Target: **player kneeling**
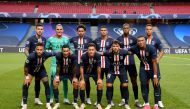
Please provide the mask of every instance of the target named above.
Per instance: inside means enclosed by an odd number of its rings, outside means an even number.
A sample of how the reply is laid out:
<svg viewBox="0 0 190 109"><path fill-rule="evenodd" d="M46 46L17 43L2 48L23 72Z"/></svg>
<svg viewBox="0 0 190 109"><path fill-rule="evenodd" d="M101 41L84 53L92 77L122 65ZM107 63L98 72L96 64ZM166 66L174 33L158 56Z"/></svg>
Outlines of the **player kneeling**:
<svg viewBox="0 0 190 109"><path fill-rule="evenodd" d="M60 107L59 100L59 89L58 91L59 82L64 80L65 79L69 79L73 85L73 89L74 101L73 105L75 109L79 109L79 107L77 103L78 93L78 79L76 77L76 69L77 59L75 55L71 54L70 53L70 49L68 45L63 45L62 48L62 52L57 53L56 56L57 67L56 68L56 76L54 80L54 88L53 90L56 104L54 105L53 109L56 109Z"/></svg>
<svg viewBox="0 0 190 109"><path fill-rule="evenodd" d="M85 107L85 91L86 83L89 79L91 76L97 85L97 106L96 104L97 109L102 109L101 104L102 95L103 83L101 77L100 79L101 71L101 67L100 56L97 52L96 54L95 44L91 43L89 43L88 47L88 51L82 55L80 66L80 92L81 104L82 102L80 109L84 109Z"/></svg>
<svg viewBox="0 0 190 109"><path fill-rule="evenodd" d="M47 58L48 58L55 55L56 54L52 53L44 52L44 45L41 43L37 43L36 47L35 52L30 54L27 59L25 63L24 69L25 75L25 76L22 92L23 104L22 109L27 109L27 105L28 91L30 84L34 76L35 77L40 78L43 82L45 88L46 102L47 102L46 104L46 108L48 109L52 109L50 105L50 88L48 80L48 78L44 64L43 64Z"/></svg>

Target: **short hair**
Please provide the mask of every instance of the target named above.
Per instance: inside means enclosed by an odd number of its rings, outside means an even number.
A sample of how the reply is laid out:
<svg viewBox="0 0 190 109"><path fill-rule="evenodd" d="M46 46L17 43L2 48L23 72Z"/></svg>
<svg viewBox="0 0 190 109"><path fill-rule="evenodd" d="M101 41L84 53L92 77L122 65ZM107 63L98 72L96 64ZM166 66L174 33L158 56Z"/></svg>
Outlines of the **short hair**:
<svg viewBox="0 0 190 109"><path fill-rule="evenodd" d="M64 48L69 48L70 50L70 47L66 44L62 46L62 50Z"/></svg>
<svg viewBox="0 0 190 109"><path fill-rule="evenodd" d="M143 37L144 38L146 37L142 35L140 35L136 38L138 39Z"/></svg>
<svg viewBox="0 0 190 109"><path fill-rule="evenodd" d="M152 27L152 24L147 24L146 27L148 26Z"/></svg>
<svg viewBox="0 0 190 109"><path fill-rule="evenodd" d="M92 47L96 48L96 45L93 43L89 43L88 46L89 47L87 48Z"/></svg>
<svg viewBox="0 0 190 109"><path fill-rule="evenodd" d="M56 29L57 27L57 26L61 26L63 28L62 24L56 24Z"/></svg>
<svg viewBox="0 0 190 109"><path fill-rule="evenodd" d="M40 42L39 41L36 45L36 47L40 46L44 47L44 44Z"/></svg>
<svg viewBox="0 0 190 109"><path fill-rule="evenodd" d="M123 29L126 25L127 26L130 28L130 24L126 23L124 23L123 25Z"/></svg>
<svg viewBox="0 0 190 109"><path fill-rule="evenodd" d="M39 27L43 27L43 24L42 23L38 23L36 26L36 28Z"/></svg>
<svg viewBox="0 0 190 109"><path fill-rule="evenodd" d="M80 29L78 28L83 28L86 32L86 28L85 25L81 24L80 23L77 27L77 31Z"/></svg>
<svg viewBox="0 0 190 109"><path fill-rule="evenodd" d="M104 25L103 24L100 28L100 29L105 28L107 29L108 28Z"/></svg>
<svg viewBox="0 0 190 109"><path fill-rule="evenodd" d="M112 46L114 44L118 44L120 47L120 42L117 40L115 40L112 42Z"/></svg>

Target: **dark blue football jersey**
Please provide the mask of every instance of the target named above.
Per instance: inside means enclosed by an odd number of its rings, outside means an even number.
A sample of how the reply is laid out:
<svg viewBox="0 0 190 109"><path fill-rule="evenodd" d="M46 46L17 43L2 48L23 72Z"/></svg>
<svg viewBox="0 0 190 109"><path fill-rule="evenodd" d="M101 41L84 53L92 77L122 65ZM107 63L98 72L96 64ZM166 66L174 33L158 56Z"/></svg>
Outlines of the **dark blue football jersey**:
<svg viewBox="0 0 190 109"><path fill-rule="evenodd" d="M159 38L153 36L151 40L148 40L148 37L146 37L146 44L154 46L156 49L156 53L158 49L159 51L163 50L163 46L160 40L161 39L157 39Z"/></svg>
<svg viewBox="0 0 190 109"><path fill-rule="evenodd" d="M92 41L92 39L86 36L85 36L81 39L80 40L79 36L75 36L77 37L73 37L70 39L70 43L73 44L75 50L74 54L77 55L77 63L80 64L80 60L82 55L86 50L87 52L88 47L88 43L91 43Z"/></svg>
<svg viewBox="0 0 190 109"><path fill-rule="evenodd" d="M145 50L141 50L137 45L130 48L129 51L131 51L134 55L135 53L141 62L140 65L140 67L144 67L146 71L147 70L153 70L153 66L152 59L158 58L157 57L156 48L155 50L154 46L146 44L146 46Z"/></svg>
<svg viewBox="0 0 190 109"><path fill-rule="evenodd" d="M124 37L123 35L119 37L116 39L120 42L121 48L128 50L128 49L137 44L137 39L134 37L130 35L128 37ZM131 55L127 55L124 60L124 65L134 65L135 63L134 55L133 54Z"/></svg>
<svg viewBox="0 0 190 109"><path fill-rule="evenodd" d="M88 56L88 52L87 52L83 54L81 60L80 66L83 66L84 70L84 74L97 74L97 68L101 66L100 63L101 65L100 59L100 55L97 53L96 52L93 58L91 58Z"/></svg>
<svg viewBox="0 0 190 109"><path fill-rule="evenodd" d="M94 40L94 44L96 45L96 50L100 52L102 52L106 51L110 49L113 41L113 38L112 38L108 36L109 37L105 40L101 40L103 39L100 37L98 37L98 38ZM101 68L109 68L110 64L108 57L104 56L101 56Z"/></svg>
<svg viewBox="0 0 190 109"><path fill-rule="evenodd" d="M43 52L42 56L40 57L37 56L36 52L34 52L30 54L29 55L27 58L25 62L25 67L26 67L32 72L38 72L43 69L45 68L44 65L44 63L49 57L54 56L55 56L55 53L51 52Z"/></svg>
<svg viewBox="0 0 190 109"><path fill-rule="evenodd" d="M111 74L115 74L120 75L127 73L126 72L124 64L124 60L126 55L128 54L127 50L125 50L121 49L118 54L114 54L112 51L111 53L108 51L104 52L103 54L108 57L108 58L110 61L110 69L109 69Z"/></svg>
<svg viewBox="0 0 190 109"><path fill-rule="evenodd" d="M62 52L60 52L56 54L56 63L60 65L60 74L58 75L73 75L74 72L73 71L74 65L75 67L77 63L77 59L76 55L72 54L67 57L64 57Z"/></svg>
<svg viewBox="0 0 190 109"><path fill-rule="evenodd" d="M33 36L27 39L25 46L27 48L29 48L29 54L35 52L36 44L39 42L43 43L45 47L46 42L46 38L45 37L41 37L41 40L38 40L36 36L36 35Z"/></svg>

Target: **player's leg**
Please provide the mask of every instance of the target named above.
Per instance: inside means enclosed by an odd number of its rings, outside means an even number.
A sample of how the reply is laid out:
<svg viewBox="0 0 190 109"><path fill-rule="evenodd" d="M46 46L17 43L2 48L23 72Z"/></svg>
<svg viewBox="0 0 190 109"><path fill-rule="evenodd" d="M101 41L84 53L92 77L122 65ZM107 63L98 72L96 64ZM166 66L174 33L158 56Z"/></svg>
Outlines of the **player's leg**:
<svg viewBox="0 0 190 109"><path fill-rule="evenodd" d="M22 109L27 109L27 105L28 91L29 87L31 82L33 78L34 77L30 74L28 74L28 75L24 80L22 90L22 94L23 104Z"/></svg>
<svg viewBox="0 0 190 109"><path fill-rule="evenodd" d="M144 108L142 109L150 109L150 107L148 97L148 91L149 93L148 88L147 86L149 85L147 85L149 80L149 78L147 74L150 72L146 72L144 68L145 67L140 67L140 76L139 74L140 78L141 86L141 91L143 99L145 103Z"/></svg>
<svg viewBox="0 0 190 109"><path fill-rule="evenodd" d="M73 87L73 100L74 98L73 102L73 106L75 109L79 109L79 107L77 103L78 95L78 83L79 85L78 80L79 79L70 77L69 78L72 83Z"/></svg>
<svg viewBox="0 0 190 109"><path fill-rule="evenodd" d="M84 75L84 80L80 80L80 87L79 85L80 89L80 94L81 104L80 109L84 109L85 107L85 94L86 82L88 78L89 80L89 75L85 74Z"/></svg>
<svg viewBox="0 0 190 109"><path fill-rule="evenodd" d="M135 101L135 106L136 106L141 108L142 106L143 105L139 102L138 97L138 90L137 77L138 73L137 75L136 65L129 65L128 67L128 71L131 81L134 95Z"/></svg>
<svg viewBox="0 0 190 109"><path fill-rule="evenodd" d="M39 98L40 90L40 78L35 78L35 87L34 85L35 89L35 101L34 99L35 104L42 105L43 104Z"/></svg>
<svg viewBox="0 0 190 109"><path fill-rule="evenodd" d="M159 82L159 86L158 86L160 94L159 93L159 98L158 105L159 107L164 108L164 105L161 99L161 84ZM160 82L161 77L160 68L158 63L157 68L157 72L159 80Z"/></svg>
<svg viewBox="0 0 190 109"><path fill-rule="evenodd" d="M41 78L43 79L41 79L45 88L46 104L46 108L48 109L51 109L50 102L50 84L49 86L48 78L47 74L45 70L44 69L41 73Z"/></svg>
<svg viewBox="0 0 190 109"><path fill-rule="evenodd" d="M90 105L91 103L90 94L91 88L90 84L90 80L88 79L89 80L85 81L86 85L86 94L87 98L86 99L86 103Z"/></svg>
<svg viewBox="0 0 190 109"><path fill-rule="evenodd" d="M106 96L108 103L107 107L104 109L110 109L112 107L111 104L113 92L112 88L113 90L113 84L116 77L116 75L112 74L109 73L107 76L106 85L107 89L106 87Z"/></svg>
<svg viewBox="0 0 190 109"><path fill-rule="evenodd" d="M64 95L64 99L63 103L68 104L70 104L70 101L68 99L68 76L65 76L63 79L63 89Z"/></svg>
<svg viewBox="0 0 190 109"><path fill-rule="evenodd" d="M149 72L150 78L151 78L154 90L154 103L155 101L154 109L158 109L158 103L160 95L160 93L159 84L158 86L154 85L154 80L153 82L154 76L153 70L150 74ZM159 75L157 75L158 79L159 81Z"/></svg>
<svg viewBox="0 0 190 109"><path fill-rule="evenodd" d="M53 90L55 101L56 104L54 105L53 109L56 109L60 107L59 98L59 89L58 89L60 81L62 81L63 77L61 75L60 77L56 79L56 77L53 82L54 88ZM58 79L60 80L57 80Z"/></svg>
<svg viewBox="0 0 190 109"><path fill-rule="evenodd" d="M53 90L54 88L53 83L56 73L56 65L53 65L52 63L50 70L50 77L51 75L50 80L50 102L52 105L53 101L53 95L54 97Z"/></svg>
<svg viewBox="0 0 190 109"><path fill-rule="evenodd" d="M101 103L103 90L103 82L101 78L99 79L101 80L97 80L97 75L93 75L92 77L95 83L96 85L97 83L97 106L96 104L97 109L102 109Z"/></svg>
<svg viewBox="0 0 190 109"><path fill-rule="evenodd" d="M120 83L122 84L123 96L125 100L125 109L130 109L129 105L128 104L129 96L128 83L128 78L126 73L122 74L124 75L119 75Z"/></svg>

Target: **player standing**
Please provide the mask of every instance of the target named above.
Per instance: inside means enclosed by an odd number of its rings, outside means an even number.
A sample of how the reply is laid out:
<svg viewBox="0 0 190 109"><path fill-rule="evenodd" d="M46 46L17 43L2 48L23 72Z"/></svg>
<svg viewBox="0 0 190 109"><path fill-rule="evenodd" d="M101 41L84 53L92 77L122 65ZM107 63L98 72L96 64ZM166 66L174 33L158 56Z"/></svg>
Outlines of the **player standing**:
<svg viewBox="0 0 190 109"><path fill-rule="evenodd" d="M27 39L25 47L25 54L27 58L31 52L32 53L35 52L37 42L38 43L43 43L45 46L46 40L46 38L42 36L43 32L44 32L44 28L42 24L37 24L36 27L35 32L36 30L36 34L33 36ZM34 99L35 104L41 105L43 104L39 98L40 92L40 79L36 77L35 80L35 101ZM23 103L22 101L21 106Z"/></svg>
<svg viewBox="0 0 190 109"><path fill-rule="evenodd" d="M81 24L77 26L77 32L78 36L74 37L73 37L70 39L70 43L74 45L75 52L74 52L76 56L77 54L77 70L76 75L78 79L80 75L80 63L82 55L86 50L87 52L88 47L88 43L91 43L92 41L92 39L86 36L85 37L86 27L83 25ZM91 104L90 95L90 83L88 80L86 83L86 90L87 100L86 98L87 104Z"/></svg>
<svg viewBox="0 0 190 109"><path fill-rule="evenodd" d="M57 24L56 27L56 35L51 37L47 40L47 42L45 46L46 49L49 49L53 51L54 52L60 52L62 47L62 46L66 44L69 45L69 38L68 38L64 36L62 36L63 34L63 26L61 24ZM51 98L50 102L53 103L53 81L55 77L56 73L56 58L54 57L52 57L50 72L51 76L50 87ZM63 102L67 104L71 104L70 103L68 99L68 78L64 78L63 81L63 86L64 96L64 100Z"/></svg>
<svg viewBox="0 0 190 109"><path fill-rule="evenodd" d="M159 109L158 107L159 93L160 95L158 84L159 86L159 76L157 72L157 56L156 49L151 45L146 44L145 37L143 36L138 36L137 39L137 45L130 48L129 51L130 51L134 54L136 54L140 61L140 74L141 88L142 94L145 104L143 109L150 109L149 98L149 84L150 78L153 82L154 94L154 100L155 102L154 109Z"/></svg>
<svg viewBox="0 0 190 109"><path fill-rule="evenodd" d="M44 45L41 43L37 43L35 52L31 53L27 58L25 62L24 71L25 73L25 77L23 85L22 94L23 101L23 105L22 109L27 109L27 105L28 91L30 84L34 76L36 78L40 78L40 81L41 79L43 83L45 88L46 102L47 102L46 104L46 108L48 109L52 109L50 105L50 89L49 85L48 78L44 64L45 60L48 60L46 59L56 54L52 53L44 52Z"/></svg>
<svg viewBox="0 0 190 109"><path fill-rule="evenodd" d="M100 56L97 52L96 54L96 47L94 43L89 43L88 46L88 51L82 55L81 59L80 68L80 92L81 104L82 102L80 109L84 109L86 107L85 104L85 92L86 82L89 81L89 78L92 77L95 83L96 85L97 83L97 106L96 104L97 109L102 109L101 104L102 95L103 83L101 77L101 67Z"/></svg>
<svg viewBox="0 0 190 109"><path fill-rule="evenodd" d="M142 106L139 101L138 98L138 92L137 77L137 72L135 62L134 55L127 55L124 60L124 63L126 71L128 71L129 75L131 79L132 86L135 100L135 106L139 107L143 107ZM130 35L129 34L130 29L130 25L126 23L124 24L123 25L123 35L117 38L117 39L121 44L121 48L128 50L131 47L135 45L136 45L137 42L135 37L134 37ZM121 106L125 105L125 101L123 97L123 94L122 85L120 85L120 88L122 100L121 101L118 105Z"/></svg>
<svg viewBox="0 0 190 109"><path fill-rule="evenodd" d="M128 88L128 79L125 68L124 64L124 60L127 54L126 50L124 50L120 49L120 42L116 40L114 42L113 40L112 46L110 51L103 52L103 55L108 57L110 61L110 71L107 76L106 87L107 85L106 95L108 102L108 104L106 108L104 109L111 109L112 105L111 104L113 92L112 88L113 86L113 84L117 76L119 77L117 78L119 78L122 85L123 95L124 100L125 98L125 109L131 109L128 104L129 95Z"/></svg>
<svg viewBox="0 0 190 109"><path fill-rule="evenodd" d="M160 70L159 63L164 54L164 52L162 44L160 40L156 37L154 37L152 33L153 33L152 26L151 24L147 24L146 27L146 33L147 35L146 40L146 44L148 44L154 46L156 48L156 52L159 51L159 53L157 53L158 57L157 58L157 72L159 76L159 79L161 79L160 74ZM163 103L161 99L161 88L159 83L159 87L158 85L160 92L159 97L158 106L162 108L164 107Z"/></svg>
<svg viewBox="0 0 190 109"><path fill-rule="evenodd" d="M100 52L103 52L110 49L111 47L111 43L112 45L113 39L109 36L108 35L108 30L106 26L102 26L101 25L100 30L101 37L96 38L94 41L94 42L96 45L96 50ZM108 57L104 56L101 56L101 77L102 81L104 78L104 74L106 77L107 79L107 75L109 71L110 63ZM111 102L112 106L114 106L114 104L115 103ZM95 104L96 106L96 103Z"/></svg>
<svg viewBox="0 0 190 109"><path fill-rule="evenodd" d="M56 70L56 76L54 80L54 91L55 101L56 103L54 107L52 108L55 109L56 109L60 107L59 100L59 93L58 88L60 80L61 82L66 76L70 80L73 86L73 91L74 101L73 105L75 109L79 109L79 107L77 103L78 95L78 80L76 76L76 68L77 60L75 55L70 53L70 49L68 45L63 45L62 48L62 52L57 53L56 56L57 67Z"/></svg>

